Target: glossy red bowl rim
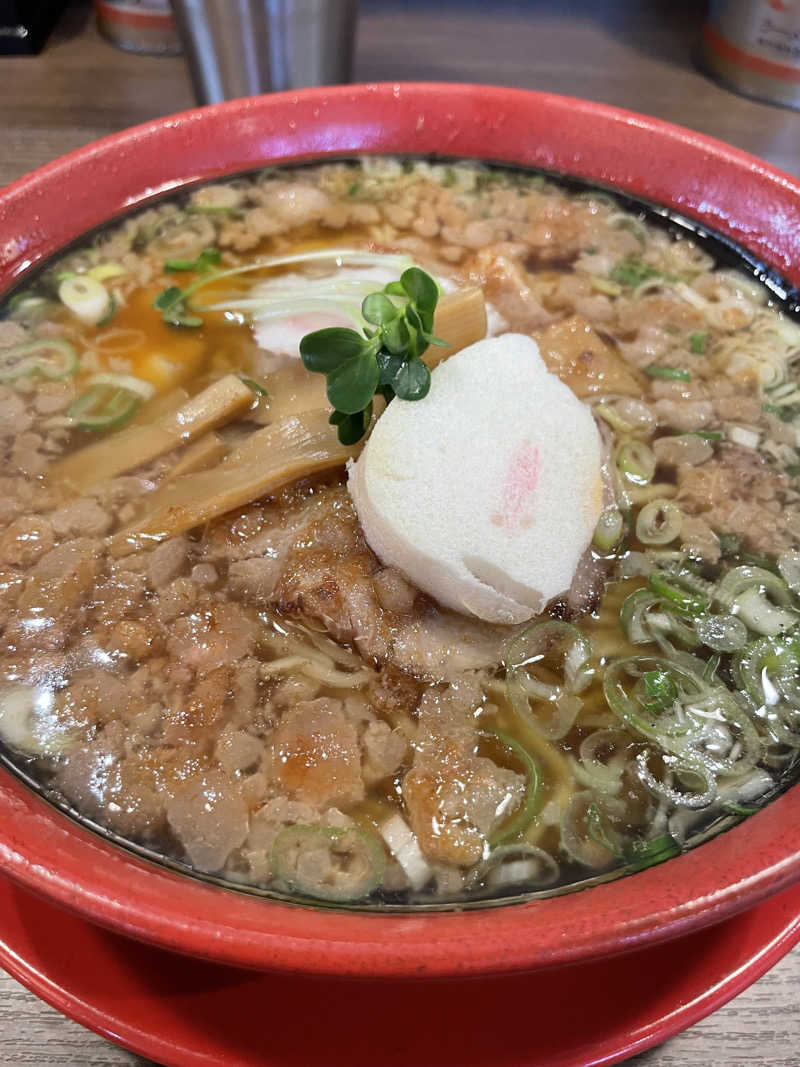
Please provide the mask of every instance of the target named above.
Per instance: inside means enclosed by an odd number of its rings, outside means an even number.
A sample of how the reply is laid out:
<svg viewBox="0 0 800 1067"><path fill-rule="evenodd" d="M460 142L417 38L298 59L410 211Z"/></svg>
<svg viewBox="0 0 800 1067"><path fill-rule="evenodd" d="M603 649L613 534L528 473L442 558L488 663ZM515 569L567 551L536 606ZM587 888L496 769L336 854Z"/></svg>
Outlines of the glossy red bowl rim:
<svg viewBox="0 0 800 1067"><path fill-rule="evenodd" d="M382 84L309 90L236 101L151 122L94 143L43 167L0 192L0 292L31 264L117 213L182 184L279 161L304 160L360 153L429 153L513 162L581 176L669 206L728 236L777 269L791 284L800 285L800 185L794 178L738 150L691 131L616 108L554 95L481 86L436 84ZM669 863L598 887L555 898L468 912L393 914L339 912L271 901L220 889L141 860L66 818L5 771L0 773L0 872L96 922L170 949L247 967L369 977L478 975L532 969L618 953L696 929L744 909L800 879L800 789L792 789L747 822Z"/></svg>

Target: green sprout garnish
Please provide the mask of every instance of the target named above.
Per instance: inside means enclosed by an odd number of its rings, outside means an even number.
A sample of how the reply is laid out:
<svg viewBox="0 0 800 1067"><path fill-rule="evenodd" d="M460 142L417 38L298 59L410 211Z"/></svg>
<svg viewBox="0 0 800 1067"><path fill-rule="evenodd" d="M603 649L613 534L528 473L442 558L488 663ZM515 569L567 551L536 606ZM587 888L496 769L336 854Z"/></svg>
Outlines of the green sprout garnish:
<svg viewBox="0 0 800 1067"><path fill-rule="evenodd" d="M380 393L389 403L395 396L413 402L426 396L430 387L430 370L420 357L430 345L445 346L445 342L433 336L433 318L440 291L434 279L416 266L404 271L398 282L391 282L381 291L368 295L362 303L361 315L374 329L366 328L362 333L348 328L332 327L307 334L300 342L300 352L305 369L326 375L327 396L334 409L329 421L336 426L339 439L345 445L354 444L364 436L371 420L373 397Z"/></svg>
<svg viewBox="0 0 800 1067"><path fill-rule="evenodd" d="M157 295L153 305L155 309L161 312L163 320L170 325L185 327L196 327L201 326L203 321L201 317L189 311L186 302L186 293L177 286L170 286Z"/></svg>
<svg viewBox="0 0 800 1067"><path fill-rule="evenodd" d="M194 260L178 258L167 260L163 266L166 273L187 272L207 273L219 265L221 258L221 253L218 249L211 247L203 250Z"/></svg>

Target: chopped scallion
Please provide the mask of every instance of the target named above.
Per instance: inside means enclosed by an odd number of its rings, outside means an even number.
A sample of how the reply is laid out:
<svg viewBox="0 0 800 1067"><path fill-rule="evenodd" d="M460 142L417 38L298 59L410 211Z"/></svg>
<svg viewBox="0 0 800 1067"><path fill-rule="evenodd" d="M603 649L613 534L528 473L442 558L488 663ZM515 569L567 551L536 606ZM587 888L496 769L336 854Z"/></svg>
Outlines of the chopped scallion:
<svg viewBox="0 0 800 1067"><path fill-rule="evenodd" d="M644 368L645 374L652 379L677 380L687 382L691 381L691 373L684 369L661 366L652 364Z"/></svg>
<svg viewBox="0 0 800 1067"><path fill-rule="evenodd" d="M707 332L698 331L690 334L689 339L689 345L691 353L695 355L701 355L705 354L708 336Z"/></svg>
<svg viewBox="0 0 800 1067"><path fill-rule="evenodd" d="M689 431L678 435L683 437L690 436L694 436L707 441L715 442L724 440L724 434L720 431Z"/></svg>

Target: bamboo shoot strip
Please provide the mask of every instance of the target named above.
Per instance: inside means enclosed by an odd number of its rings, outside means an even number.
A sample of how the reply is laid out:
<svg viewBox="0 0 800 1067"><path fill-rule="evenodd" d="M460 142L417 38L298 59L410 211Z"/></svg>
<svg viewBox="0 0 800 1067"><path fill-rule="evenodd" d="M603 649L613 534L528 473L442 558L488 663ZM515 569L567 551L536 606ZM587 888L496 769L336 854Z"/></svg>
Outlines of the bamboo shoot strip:
<svg viewBox="0 0 800 1067"><path fill-rule="evenodd" d="M483 292L479 287L459 290L440 296L435 310L433 330L434 334L446 342L446 347L431 346L423 354L422 359L431 369L460 350L484 338L487 330L487 318Z"/></svg>
<svg viewBox="0 0 800 1067"><path fill-rule="evenodd" d="M175 410L148 424L131 427L85 448L54 465L51 472L55 480L69 482L77 490L83 492L92 486L153 460L167 452L229 421L253 404L253 391L232 373L220 379Z"/></svg>
<svg viewBox="0 0 800 1067"><path fill-rule="evenodd" d="M335 428L328 423L328 410L317 410L288 417L254 433L243 447L211 469L177 478L152 496L148 513L112 539L113 552L144 542L159 541L195 527L271 493L287 484L317 472L341 466L359 451L359 447L348 447L339 443Z"/></svg>
<svg viewBox="0 0 800 1067"><path fill-rule="evenodd" d="M173 480L184 475L206 469L220 461L228 450L228 446L215 431L210 431L188 445L174 465L166 473L164 482Z"/></svg>

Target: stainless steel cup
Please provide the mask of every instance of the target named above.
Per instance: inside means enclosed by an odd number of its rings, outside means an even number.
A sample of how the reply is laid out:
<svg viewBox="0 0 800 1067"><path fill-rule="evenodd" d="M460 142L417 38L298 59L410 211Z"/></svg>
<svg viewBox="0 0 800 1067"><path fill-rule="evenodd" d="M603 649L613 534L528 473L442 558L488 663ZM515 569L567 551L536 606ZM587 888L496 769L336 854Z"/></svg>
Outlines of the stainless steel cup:
<svg viewBox="0 0 800 1067"><path fill-rule="evenodd" d="M198 104L206 104L264 92L341 83L350 81L357 14L357 0L171 0L174 15L183 43Z"/></svg>

